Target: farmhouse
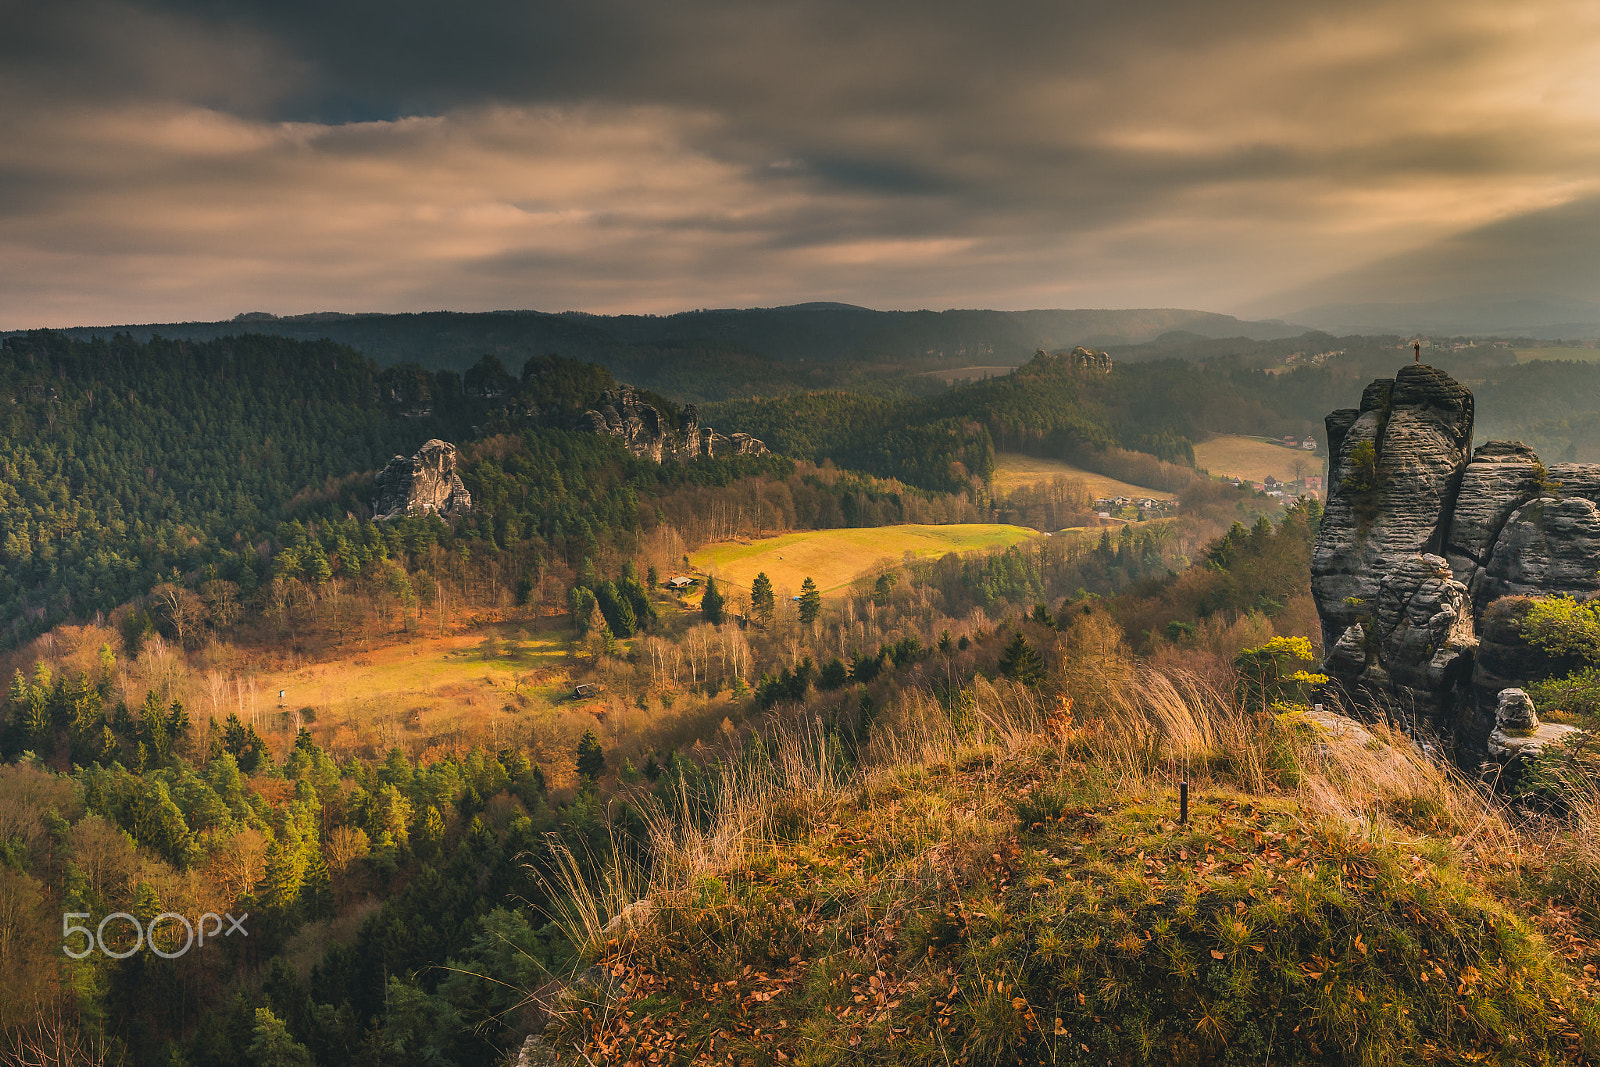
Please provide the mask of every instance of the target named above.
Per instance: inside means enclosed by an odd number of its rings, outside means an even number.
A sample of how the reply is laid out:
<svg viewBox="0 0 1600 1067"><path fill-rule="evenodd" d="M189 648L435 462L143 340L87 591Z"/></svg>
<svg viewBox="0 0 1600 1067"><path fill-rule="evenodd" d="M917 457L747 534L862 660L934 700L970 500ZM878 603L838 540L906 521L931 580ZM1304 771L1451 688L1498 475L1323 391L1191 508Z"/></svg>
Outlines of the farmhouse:
<svg viewBox="0 0 1600 1067"><path fill-rule="evenodd" d="M670 588L677 591L681 591L695 584L697 580L695 578L682 576L676 576L667 580L666 585Z"/></svg>
<svg viewBox="0 0 1600 1067"><path fill-rule="evenodd" d="M1308 451L1315 451L1316 447L1316 442L1314 438L1308 435L1301 443L1301 449Z"/></svg>

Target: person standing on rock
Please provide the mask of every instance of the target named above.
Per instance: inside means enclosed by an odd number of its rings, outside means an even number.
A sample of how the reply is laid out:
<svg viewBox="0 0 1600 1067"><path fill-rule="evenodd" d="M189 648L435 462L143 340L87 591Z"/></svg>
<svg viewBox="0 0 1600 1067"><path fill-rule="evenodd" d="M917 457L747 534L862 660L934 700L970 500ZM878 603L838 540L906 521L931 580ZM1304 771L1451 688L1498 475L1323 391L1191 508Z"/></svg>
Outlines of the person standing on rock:
<svg viewBox="0 0 1600 1067"><path fill-rule="evenodd" d="M1416 341L1413 346L1414 348L1414 363L1420 364L1420 342Z"/></svg>

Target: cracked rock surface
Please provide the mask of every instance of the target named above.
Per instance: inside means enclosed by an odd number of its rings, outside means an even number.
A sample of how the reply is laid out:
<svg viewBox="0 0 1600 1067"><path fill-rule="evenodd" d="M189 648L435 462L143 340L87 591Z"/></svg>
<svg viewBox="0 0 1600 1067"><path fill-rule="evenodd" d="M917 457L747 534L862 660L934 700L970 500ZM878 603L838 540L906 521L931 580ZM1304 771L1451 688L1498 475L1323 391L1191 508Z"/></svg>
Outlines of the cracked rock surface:
<svg viewBox="0 0 1600 1067"><path fill-rule="evenodd" d="M471 508L471 497L457 472L457 450L453 444L437 439L427 440L412 457L396 456L374 477L373 513L378 520L408 515L437 514L448 517L464 513Z"/></svg>
<svg viewBox="0 0 1600 1067"><path fill-rule="evenodd" d="M1500 692L1571 668L1531 648L1520 632L1523 598L1566 594L1585 598L1600 594L1600 465L1561 464L1546 470L1532 449L1520 443L1493 441L1471 450L1474 396L1445 373L1425 365L1407 365L1392 378L1373 381L1364 391L1360 407L1331 412L1326 421L1330 449L1329 496L1312 559L1311 587L1323 629L1326 673L1348 702L1423 725L1452 740L1466 758L1488 754Z"/></svg>

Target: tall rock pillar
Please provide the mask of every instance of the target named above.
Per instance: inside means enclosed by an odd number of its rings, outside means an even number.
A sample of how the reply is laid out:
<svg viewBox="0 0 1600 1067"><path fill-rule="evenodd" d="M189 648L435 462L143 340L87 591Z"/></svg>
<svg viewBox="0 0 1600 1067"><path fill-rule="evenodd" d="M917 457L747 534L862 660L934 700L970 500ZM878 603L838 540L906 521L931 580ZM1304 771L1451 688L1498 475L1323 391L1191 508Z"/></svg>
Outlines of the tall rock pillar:
<svg viewBox="0 0 1600 1067"><path fill-rule="evenodd" d="M1466 586L1454 579L1444 556L1451 518L1469 456L1473 423L1473 397L1467 389L1431 365L1407 365L1392 379L1378 379L1365 389L1359 409L1335 411L1326 418L1330 448L1328 500L1312 559L1311 589L1322 621L1328 673L1347 690L1363 690L1364 696L1414 705L1400 710L1448 720L1454 676L1471 664L1456 662L1474 640Z"/></svg>

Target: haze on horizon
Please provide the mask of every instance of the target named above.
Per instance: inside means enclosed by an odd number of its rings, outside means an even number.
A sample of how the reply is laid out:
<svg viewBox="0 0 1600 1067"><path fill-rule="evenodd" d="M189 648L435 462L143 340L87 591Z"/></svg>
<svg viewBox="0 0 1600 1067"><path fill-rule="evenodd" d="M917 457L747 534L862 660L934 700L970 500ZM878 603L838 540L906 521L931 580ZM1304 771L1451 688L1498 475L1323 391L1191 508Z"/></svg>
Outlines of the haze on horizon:
<svg viewBox="0 0 1600 1067"><path fill-rule="evenodd" d="M0 0L0 328L228 318L238 312L528 309L645 312L833 300L884 308L1189 307L1246 314L1283 314L1324 299L1429 299L1506 286L1594 301L1600 286L1600 7L1566 0L1510 5L1479 0L1374 0L1333 7L1265 1L1003 4L591 0L520 5L217 0Z"/></svg>

